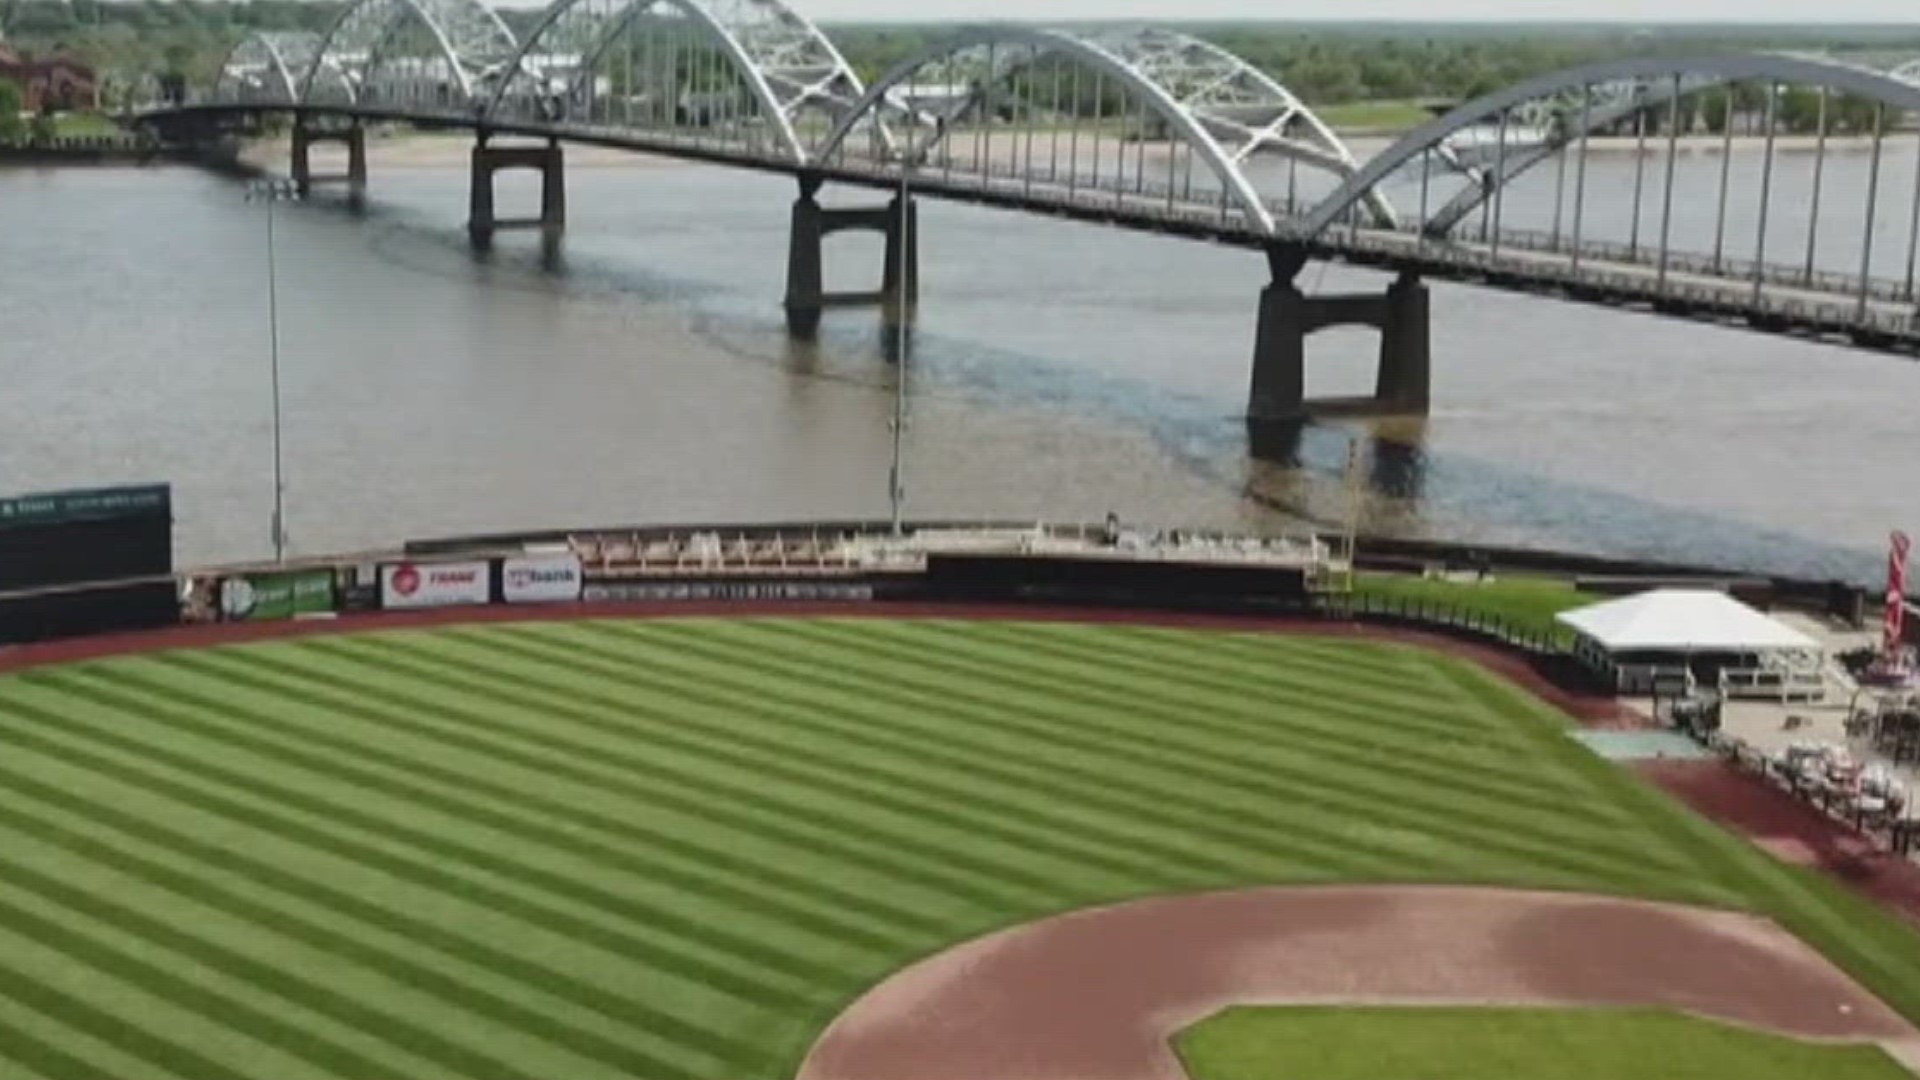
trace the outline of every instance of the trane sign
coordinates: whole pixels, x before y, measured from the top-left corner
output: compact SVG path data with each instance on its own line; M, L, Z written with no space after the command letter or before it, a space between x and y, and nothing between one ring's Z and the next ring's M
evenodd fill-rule
M389 609L410 609L488 603L490 599L490 567L486 561L426 564L404 563L382 565L381 570L381 605Z
M502 572L503 599L509 603L569 602L580 599L583 585L582 565L578 557L571 555L511 558L504 562Z

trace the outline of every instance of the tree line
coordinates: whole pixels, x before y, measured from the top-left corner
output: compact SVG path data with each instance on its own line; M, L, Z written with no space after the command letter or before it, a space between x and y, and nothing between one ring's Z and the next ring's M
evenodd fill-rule
M1378 100L1466 99L1546 71L1613 57L1735 48L1788 48L1806 50L1920 52L1920 31L1895 29L1819 29L1714 27L1662 28L1657 34L1602 26L1426 26L1383 24L1212 24L1180 27L1245 58L1273 75L1311 105ZM12 47L30 54L68 52L122 85L169 75L200 86L212 82L228 49L252 31L327 30L346 5L334 0L0 0L0 29ZM933 43L945 30L939 26L850 25L825 28L855 68L870 81ZM1820 106L1817 92L1791 91L1778 105L1783 128L1813 130ZM1872 123L1869 104L1839 98L1829 104L1829 122L1835 130L1861 130ZM1697 103L1695 129L1718 130L1726 101L1706 95ZM515 33L525 34L541 14L536 9L501 9ZM1751 114L1758 88L1741 87L1736 114Z

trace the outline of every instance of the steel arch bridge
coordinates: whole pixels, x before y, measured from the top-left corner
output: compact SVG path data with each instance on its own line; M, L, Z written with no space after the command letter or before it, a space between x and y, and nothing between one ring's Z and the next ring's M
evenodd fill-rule
M881 229L888 234L886 292L907 298L917 282L913 198L942 198L1241 246L1266 253L1275 279L1262 298L1251 414L1288 417L1304 411L1301 340L1323 327L1357 322L1383 331L1381 388L1371 404L1400 412L1426 408L1428 278L1453 280L1915 353L1920 337L1920 64L1887 72L1780 53L1650 57L1583 65L1500 89L1420 126L1363 164L1281 83L1215 47L1169 31L1091 32L1018 26L968 29L904 62L868 88L821 32L780 0L558 0L521 44L472 0L359 0L325 38L273 36L242 43L228 59L211 99L167 114L185 125L293 112L299 161L302 122L343 117L357 126L306 136L347 140L364 184L359 120L399 120L476 130L474 219L492 230L492 169L542 167L550 180L537 224L557 228L565 213L558 182L561 141L625 148L783 174L799 180L789 261L789 319L847 299L822 293L821 239L839 228ZM1312 260L1340 261L1399 274L1386 295L1304 297L1296 282ZM902 192L887 208L822 207L814 198L825 183ZM538 137L547 147L487 147L495 135ZM1677 170L1684 149L1719 166Z

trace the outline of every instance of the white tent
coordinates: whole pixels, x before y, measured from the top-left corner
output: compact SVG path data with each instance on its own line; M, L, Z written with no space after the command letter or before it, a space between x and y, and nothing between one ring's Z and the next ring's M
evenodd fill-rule
M1665 588L1559 614L1556 619L1576 633L1575 655L1622 693L1646 692L1666 676L1692 679L1695 672L1717 673L1722 691L1731 695L1816 696L1824 693L1824 657L1821 643L1721 592Z
M1781 650L1818 650L1818 642L1725 594L1713 591L1664 589L1610 601L1560 614L1557 620L1612 652L1645 651L1750 653Z

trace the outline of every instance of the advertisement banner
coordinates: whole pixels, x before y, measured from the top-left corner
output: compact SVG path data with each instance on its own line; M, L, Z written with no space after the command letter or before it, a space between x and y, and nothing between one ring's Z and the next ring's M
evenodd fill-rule
M221 617L227 621L272 621L330 612L335 609L334 577L331 571L323 569L313 571L258 574L227 578L220 583Z
M390 609L413 609L462 605L484 605L490 601L490 565L484 561L385 564L381 568L380 595L382 608Z
M136 516L167 516L170 512L170 485L160 484L126 487L52 492L0 499L0 527L62 524L77 521Z
M563 555L518 557L505 560L502 572L503 599L508 603L543 603L576 601L581 598L583 583L582 563L576 555Z

